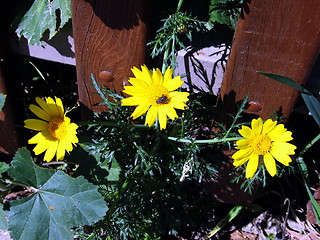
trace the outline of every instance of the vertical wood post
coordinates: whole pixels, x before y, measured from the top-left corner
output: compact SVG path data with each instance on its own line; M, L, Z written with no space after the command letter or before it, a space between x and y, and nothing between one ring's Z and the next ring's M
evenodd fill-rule
M252 0L247 2L243 9L243 16L239 20L235 34L233 43L221 90L221 95L223 100L227 105L233 95L233 103L226 107L226 111L232 110L234 103L243 99L248 94L250 100L261 106L261 111L258 107L254 113L266 119L276 110L282 109L284 117L288 117L295 103L298 93L293 89L285 85L269 79L257 73L259 71L281 75L291 78L300 84L304 83L310 72L320 49L320 0L314 0L307 1L299 0L285 0L281 1L273 0L264 1L258 0Z
M83 118L89 118L91 111L100 112L106 109L102 106L94 106L103 100L92 92L96 92L91 83L90 74L93 73L98 83L120 92L131 74L131 69L134 65L138 67L145 63L145 52L147 40L147 19L149 0L121 0L117 1L109 0L72 0L72 11L73 33L75 44L75 50L79 99L84 108L83 113Z

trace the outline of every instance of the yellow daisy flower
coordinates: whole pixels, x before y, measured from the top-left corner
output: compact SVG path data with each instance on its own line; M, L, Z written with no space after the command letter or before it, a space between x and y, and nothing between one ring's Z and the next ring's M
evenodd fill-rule
M293 132L287 131L283 124L277 124L277 121L273 121L269 119L263 123L262 118L253 119L251 123L251 128L243 125L239 132L244 138L236 142L238 151L231 156L234 160L233 166L238 167L247 162L246 171L246 178L252 178L257 170L259 162L262 159L267 170L271 176L275 176L277 172L275 159L287 167L292 160L289 155L295 155L296 146L287 142L293 139L291 136Z
M122 100L122 106L137 106L131 116L134 120L147 112L145 121L145 125L152 126L158 118L160 125L160 129L165 129L167 122L167 116L172 120L178 117L175 109L179 109L184 110L186 106L185 102L187 102L189 94L188 92L180 92L176 91L183 83L179 76L172 78L173 70L169 66L163 75L158 68L153 70L152 73L145 65L141 65L141 70L135 67L131 69L135 77L128 79L132 86L125 86L123 92L131 96Z
M43 99L37 97L36 100L40 107L33 104L30 105L29 108L34 114L41 119L28 119L24 121L25 125L24 127L30 129L40 132L30 139L28 141L29 144L37 144L33 150L37 156L38 155L46 151L44 158L45 161L50 162L56 154L56 160L63 160L66 151L69 152L73 150L73 144L78 143L78 139L76 135L76 130L78 127L75 123L71 123L70 118L66 117L64 112L64 108L62 102L60 98L55 97L55 100L50 97Z

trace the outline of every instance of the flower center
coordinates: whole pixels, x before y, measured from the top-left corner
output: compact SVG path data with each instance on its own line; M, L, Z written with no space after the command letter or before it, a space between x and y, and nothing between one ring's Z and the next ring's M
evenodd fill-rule
M168 103L169 100L168 95L168 89L161 85L152 85L147 91L147 96L151 105L155 105L164 104Z
M59 117L58 117L51 119L48 124L48 130L51 136L56 140L60 140L64 137L67 132L67 125L63 118Z
M266 135L262 134L263 135L259 135L252 139L252 142L251 146L253 150L254 153L258 155L266 155L270 150L272 146L272 142L270 138Z

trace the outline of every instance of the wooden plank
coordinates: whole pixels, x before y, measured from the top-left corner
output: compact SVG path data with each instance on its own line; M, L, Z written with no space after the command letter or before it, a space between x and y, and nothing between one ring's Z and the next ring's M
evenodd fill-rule
M301 84L305 83L314 63L319 51L320 45L320 0L314 0L307 1L299 0L286 0L282 1L272 0L267 1L255 0L251 0L243 9L243 15L239 20L235 34L230 56L224 78L221 90L221 95L227 111L232 111L237 101L244 99L248 92L250 96L249 99L261 106L261 111L257 107L253 113L265 118L269 117L275 110L282 109L285 118L289 116L296 101L298 94L295 90L282 84L269 79L255 72L260 71L287 76Z
M2 36L0 39L0 93L7 95L6 102L1 112L0 110L0 152L3 153L13 155L20 146L20 141L17 131L17 125L16 125L18 121L17 116L17 106L14 106L14 103L16 86L12 86L14 81L11 77L13 71L16 71L17 67L12 65L9 57L8 48L9 44L8 39L8 30L6 26L6 21L0 16L0 21L3 23L0 26L0 36ZM3 16L1 10L0 15ZM12 68L15 67L15 69Z
M123 85L127 83L128 77L132 75L131 70L133 66L139 66L145 63L145 54L147 38L147 18L149 0L121 0L117 1L107 0L73 0L72 5L73 31L75 50L79 95L80 102L84 108L83 113L83 118L87 118L90 114L91 110L98 112L105 110L102 106L93 106L97 103L101 102L101 97L91 93L96 92L91 83L90 74L94 74L98 83L102 84L119 92L123 89Z

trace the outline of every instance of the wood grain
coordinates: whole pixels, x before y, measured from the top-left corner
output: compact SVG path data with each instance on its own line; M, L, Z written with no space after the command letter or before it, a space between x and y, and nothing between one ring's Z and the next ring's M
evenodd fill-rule
M93 73L98 83L106 86L119 92L123 89L123 85L127 83L128 78L132 75L131 70L133 66L139 66L145 63L145 54L147 38L148 8L149 4L149 0L121 0L117 1L107 0L72 0L73 33L75 44L75 50L79 98L83 108L83 119L90 118L91 111L99 112L107 110L102 106L96 106L94 105L102 101L100 97L92 92L96 92L91 83L90 74ZM104 71L111 72L113 77L109 80L100 79L98 74Z
M261 109L254 113L264 118L268 118L274 111L282 110L284 117L289 116L296 101L298 94L294 89L270 79L257 73L259 71L286 76L301 84L305 83L312 68L320 48L320 1L316 0L305 1L301 0L286 0L282 1L272 0L265 1L259 0L252 0L245 4L243 9L242 16L239 20L235 34L230 55L221 90L222 99L226 107L226 111L232 111L236 102L243 99L248 94L250 100L260 105Z

